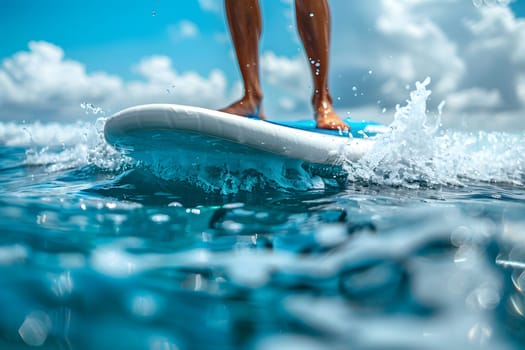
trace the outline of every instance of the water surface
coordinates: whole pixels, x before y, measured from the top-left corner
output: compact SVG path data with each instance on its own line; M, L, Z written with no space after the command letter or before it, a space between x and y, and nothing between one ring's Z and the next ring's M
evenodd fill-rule
M398 109L391 133L377 142L377 149L358 164L346 164L347 177L342 184L304 173L288 182L269 173L259 175L248 191L239 174L202 177L190 174L167 176L125 157L107 145L102 138L103 119L74 124L0 123L0 349L22 349L34 346L49 349L321 349L520 349L525 339L525 155L525 134L469 133L439 129L439 114L427 113L425 102L428 94L423 83L412 95L409 104Z

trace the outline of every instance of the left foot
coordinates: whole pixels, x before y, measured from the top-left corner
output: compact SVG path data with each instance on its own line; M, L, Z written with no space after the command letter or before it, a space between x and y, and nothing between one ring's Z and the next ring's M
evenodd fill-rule
M262 99L258 99L250 98L245 96L240 100L235 102L228 106L224 108L220 109L220 111L241 116L245 117L249 117L263 119L267 119L262 109Z
M317 128L322 129L334 130L338 130L342 132L346 132L346 133L350 131L350 127L345 123L341 119L335 112L330 104L326 103L322 103L316 110L315 119L317 124Z

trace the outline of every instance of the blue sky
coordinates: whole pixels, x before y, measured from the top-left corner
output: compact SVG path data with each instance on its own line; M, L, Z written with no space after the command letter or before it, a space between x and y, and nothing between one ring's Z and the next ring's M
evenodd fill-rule
M0 48L0 120L57 120L65 122L86 117L79 105L83 102L92 103L110 113L124 107L140 103L169 102L219 108L240 95L239 76L227 30L221 0L142 0L93 0L84 2L61 0L2 0L0 35L3 39ZM331 0L333 27L331 78L332 93L338 113L387 122L392 119L395 105L408 97L406 86L431 76L433 94L428 109L432 109L443 100L448 102L443 119L445 126L505 130L525 129L525 122L517 118L525 111L525 2L497 0L376 0ZM310 79L295 27L292 2L288 0L262 0L264 32L261 44L262 70L266 108L270 117L285 118L309 115Z
M218 66L235 72L235 67L231 67L230 44L221 1L215 1L217 9L204 10L197 0L174 1L170 0L94 0L81 2L66 0L35 1L31 0L3 0L0 20L3 24L0 30L3 40L0 50L0 58L7 57L19 51L27 49L27 43L32 40L44 40L55 44L64 49L68 58L83 62L89 70L101 70L127 77L131 74L130 67L144 56L153 55L166 55L172 57L179 70L194 70L203 74ZM296 33L286 27L294 24L287 15L290 5L277 0L262 0L261 5L264 12L264 38L271 37L271 43L262 40L261 50L270 45L273 50L282 54L291 55L297 52L298 45L294 46L292 40ZM190 21L198 27L199 35L191 40L174 38L172 33L181 21ZM222 41L217 39L218 34L224 36Z

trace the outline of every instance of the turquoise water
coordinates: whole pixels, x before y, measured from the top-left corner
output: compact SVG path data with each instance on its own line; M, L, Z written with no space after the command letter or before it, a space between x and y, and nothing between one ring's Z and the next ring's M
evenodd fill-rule
M426 88L420 85L406 106L398 108L390 134L380 137L373 152L358 163L345 165L345 179L334 182L308 172L250 171L250 175L225 171L169 173L137 163L109 147L101 136L105 118L77 124L0 123L0 349L24 349L34 346L49 349L521 349L525 338L525 133L461 132L439 128L439 113L426 112Z

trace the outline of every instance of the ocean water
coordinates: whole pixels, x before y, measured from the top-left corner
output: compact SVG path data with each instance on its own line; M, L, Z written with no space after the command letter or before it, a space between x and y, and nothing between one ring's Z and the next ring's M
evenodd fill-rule
M191 169L191 159L180 159L189 166L183 171L138 163L109 147L103 139L104 117L90 116L85 122L68 124L0 123L0 349L10 349L238 349L523 349L525 334L525 133L463 132L440 128L440 111L427 111L428 81L418 85L406 103L398 108L389 134L381 136L372 152L358 163L347 163L335 181L303 169L275 163L263 169Z

